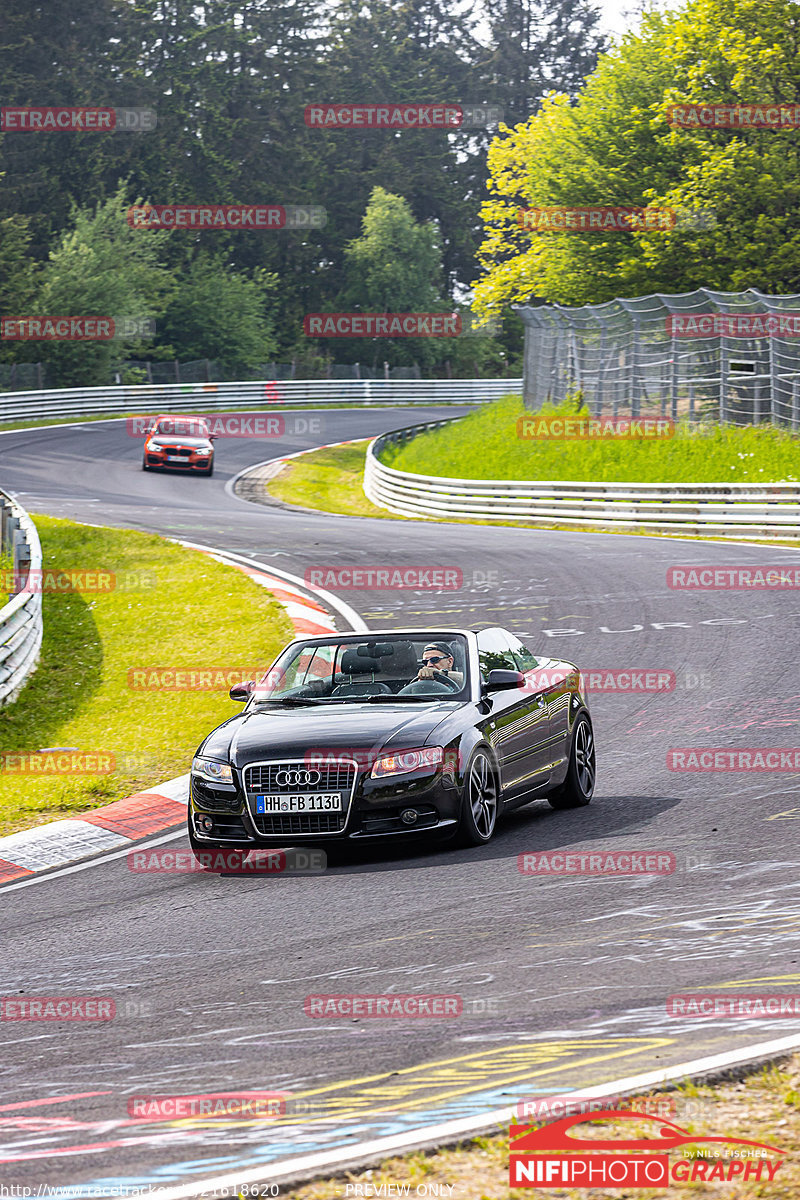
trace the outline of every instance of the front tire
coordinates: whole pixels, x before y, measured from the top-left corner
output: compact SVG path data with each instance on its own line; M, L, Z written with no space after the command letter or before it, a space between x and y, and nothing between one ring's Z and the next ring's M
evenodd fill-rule
M148 464L147 464L146 460L143 459L142 464L142 469L143 471L147 471L150 469Z
M585 714L581 714L575 728L566 779L561 786L546 798L552 809L560 810L585 806L590 802L594 789L596 773L595 747L591 723Z
M472 759L466 774L461 819L457 840L460 846L473 846L487 844L495 832L499 805L499 787L496 773L488 754L484 750L478 749Z

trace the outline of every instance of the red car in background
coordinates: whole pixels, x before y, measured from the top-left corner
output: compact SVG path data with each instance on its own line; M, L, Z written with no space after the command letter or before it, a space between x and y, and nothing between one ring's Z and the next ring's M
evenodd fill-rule
M198 473L208 476L213 475L214 463L214 435L210 434L205 418L190 416L173 416L165 414L155 418L146 433L142 466L143 471L157 468Z

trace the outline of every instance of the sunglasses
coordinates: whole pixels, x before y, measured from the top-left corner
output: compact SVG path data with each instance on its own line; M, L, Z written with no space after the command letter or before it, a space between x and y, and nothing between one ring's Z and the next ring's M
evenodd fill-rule
M425 658L422 659L423 665L430 665L442 661L443 661L452 656L446 655L440 655L435 657Z

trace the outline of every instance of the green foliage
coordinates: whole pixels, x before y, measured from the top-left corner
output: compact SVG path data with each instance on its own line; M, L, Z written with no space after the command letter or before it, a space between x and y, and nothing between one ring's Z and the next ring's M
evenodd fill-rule
M347 268L346 287L341 303L343 307L368 312L404 312L427 313L449 311L449 306L443 298L441 252L439 232L433 223L416 223L408 201L379 187L374 187L362 224L362 235L348 244L345 250ZM446 339L418 338L353 339L349 350L355 361L368 361L375 365L387 361L393 365L416 361L428 365L445 357L447 349Z
M486 272L475 291L480 312L494 312L503 304L533 295L571 305L654 291L686 292L702 285L723 290L755 288L780 294L800 290L800 146L794 133L769 130L682 130L667 125L667 106L678 103L797 103L800 98L800 6L787 0L692 0L677 14L646 16L639 35L627 35L619 47L603 57L575 104L554 95L528 123L503 130L490 149L490 198L482 209L486 232L479 256ZM679 211L678 226L664 231L553 234L522 232L515 219L518 207L595 205L661 206ZM711 227L689 227L689 214L707 214Z
M215 359L225 366L240 364L247 367L270 361L277 347L271 311L278 282L277 276L258 269L251 276L234 272L218 259L202 257L191 264L179 290L174 294L159 325L159 343L167 341L191 359Z
M43 269L33 306L35 314L55 316L99 316L149 318L160 312L173 286L173 275L159 263L159 252L169 234L131 229L124 218L128 205L123 184L113 196L93 210L74 209L72 230L65 233ZM107 384L114 367L148 344L138 340L81 342L47 342L36 344L36 354L46 362L51 383L63 386L87 386Z

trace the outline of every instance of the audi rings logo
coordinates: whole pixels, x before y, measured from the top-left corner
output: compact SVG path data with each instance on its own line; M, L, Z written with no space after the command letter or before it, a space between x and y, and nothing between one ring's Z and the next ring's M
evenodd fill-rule
M291 770L281 770L275 774L275 783L277 787L311 787L319 783L321 777L319 771L306 769L293 769Z

